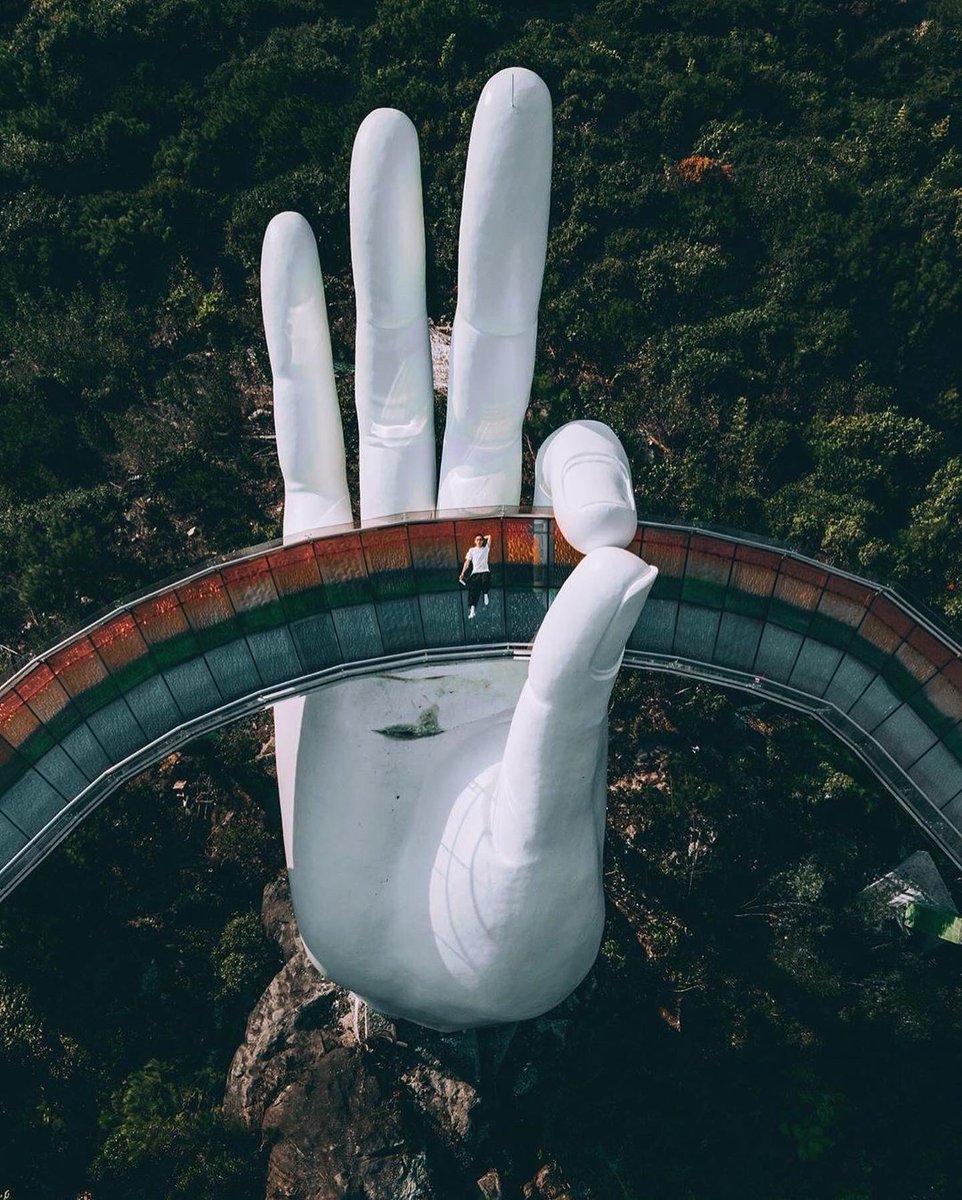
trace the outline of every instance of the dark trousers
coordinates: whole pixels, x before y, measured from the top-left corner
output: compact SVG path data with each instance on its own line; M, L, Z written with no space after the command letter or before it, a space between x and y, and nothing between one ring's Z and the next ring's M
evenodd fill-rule
M477 573L472 572L468 580L468 593L469 603L471 607L476 607L479 600L482 595L488 596L491 575L489 570L485 572Z

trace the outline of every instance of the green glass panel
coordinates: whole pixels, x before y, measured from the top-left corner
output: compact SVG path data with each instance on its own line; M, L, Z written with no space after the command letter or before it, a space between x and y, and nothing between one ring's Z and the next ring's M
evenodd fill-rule
M15 825L30 837L36 835L55 816L65 807L65 800L47 780L34 769L23 776L0 800L0 811Z
M672 652L680 656L706 662L711 662L716 636L720 621L720 613L714 610L682 602L679 607Z
M715 649L714 660L717 664L745 672L753 672L755 658L763 627L761 621L737 614L727 612L722 615Z
M906 767L925 753L937 740L935 735L909 706L903 704L883 721L873 732L873 736L901 766Z

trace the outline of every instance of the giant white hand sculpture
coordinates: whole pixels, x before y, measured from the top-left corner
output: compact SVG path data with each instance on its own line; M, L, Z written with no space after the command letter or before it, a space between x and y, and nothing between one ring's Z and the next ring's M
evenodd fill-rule
M563 999L587 973L597 952L603 923L602 854L606 785L607 703L626 643L657 572L624 549L637 526L627 461L615 435L596 422L582 422L560 429L544 446L538 460L538 503L553 503L560 527L585 554L544 619L528 665L508 660L390 673L347 682L275 708L278 778L293 900L302 940L320 969L382 1012L448 1030L532 1017ZM460 236L459 283L438 508L516 505L520 499L521 427L531 384L547 229L551 152L551 102L543 82L530 71L512 68L492 77L482 92L471 135ZM424 291L424 239L417 137L411 122L395 109L371 113L357 133L351 171L351 240L357 302L356 386L362 519L434 508L436 487L432 376ZM285 483L285 536L349 521L351 515L321 276L313 234L302 216L283 212L267 228L262 263L262 300L274 381L277 442ZM440 734L412 740L386 738L385 728L429 714Z

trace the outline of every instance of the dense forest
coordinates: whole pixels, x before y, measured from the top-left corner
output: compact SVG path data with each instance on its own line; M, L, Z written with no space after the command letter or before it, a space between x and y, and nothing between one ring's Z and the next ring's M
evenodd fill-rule
M607 420L629 448L641 512L703 520L768 535L849 569L901 583L962 624L962 6L959 0L576 0L500 5L471 0L6 0L0 6L0 668L116 598L204 558L278 535L281 490L273 443L269 368L259 322L257 273L263 228L280 209L303 211L318 237L346 419L351 414L353 317L346 207L352 134L371 107L401 107L418 127L424 176L431 317L454 314L460 189L473 108L486 77L519 63L544 77L556 105L552 220L527 447L575 416ZM532 1176L542 1160L562 1164L573 1197L951 1197L957 1195L962 991L955 948L929 952L853 904L860 889L920 845L921 836L842 749L800 720L707 689L632 677L613 703L608 884L611 915L580 1042L560 1053L526 1101L513 1158ZM257 920L261 890L283 864L266 720L208 737L121 791L0 908L0 1197L237 1200L264 1195L263 1151L221 1119L224 1074L248 1012L279 963Z

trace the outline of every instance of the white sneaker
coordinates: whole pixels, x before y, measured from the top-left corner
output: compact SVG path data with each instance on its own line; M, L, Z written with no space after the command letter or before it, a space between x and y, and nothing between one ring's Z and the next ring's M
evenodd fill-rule
M483 597L483 602L486 607L489 603L489 598L487 594L486 593Z
M474 619L476 615L475 607L474 609L473 605L469 610L468 619Z

